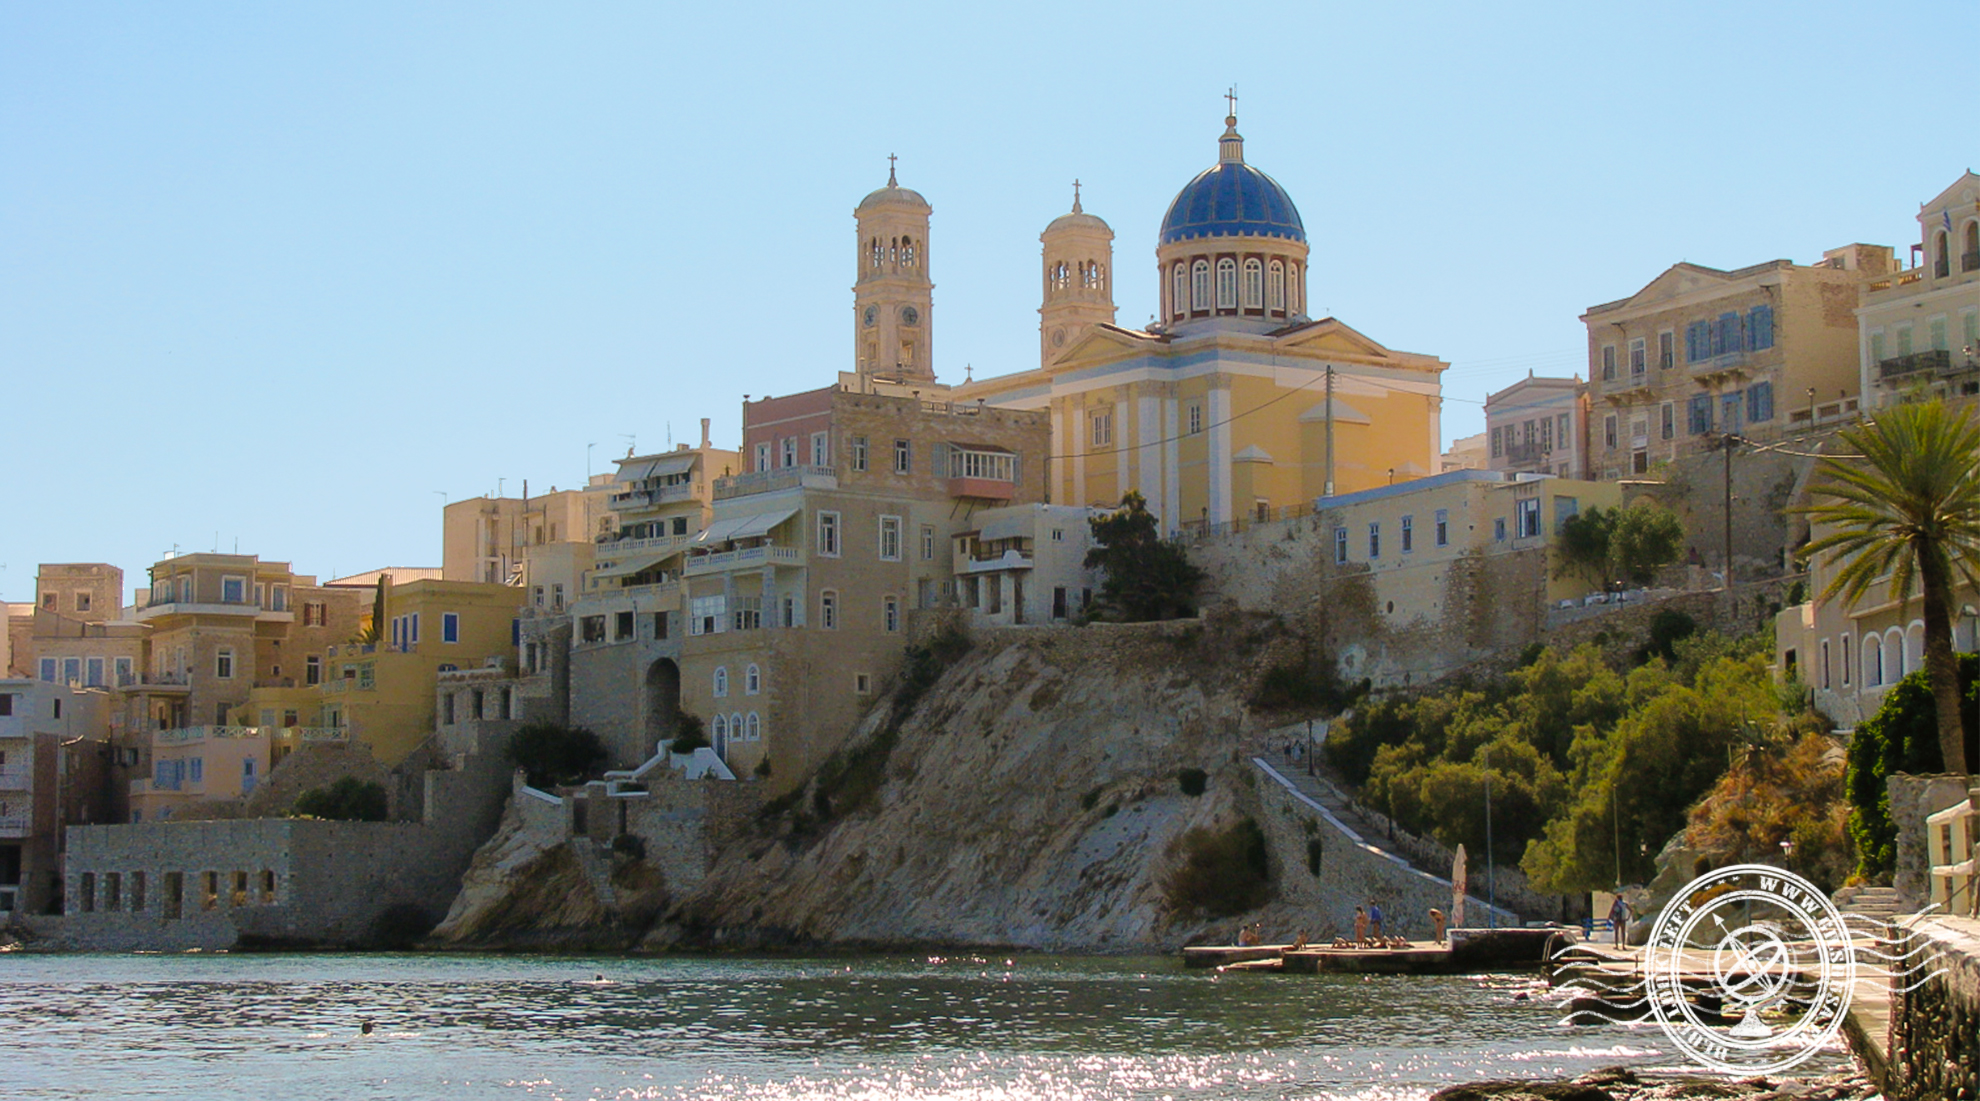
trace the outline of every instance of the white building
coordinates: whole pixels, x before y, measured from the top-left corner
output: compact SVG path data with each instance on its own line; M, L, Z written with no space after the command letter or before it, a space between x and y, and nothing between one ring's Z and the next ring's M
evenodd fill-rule
M1980 175L1968 171L1917 212L1921 238L1912 249L1917 265L1869 282L1857 313L1860 336L1861 389L1866 407L1874 408L1910 392L1944 397L1980 395Z

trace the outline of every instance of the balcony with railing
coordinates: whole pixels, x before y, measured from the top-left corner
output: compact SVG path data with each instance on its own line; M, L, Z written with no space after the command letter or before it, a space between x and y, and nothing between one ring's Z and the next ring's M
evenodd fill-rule
M1744 350L1738 350L1724 353L1688 364L1688 369L1693 376L1702 377L1720 375L1745 369L1754 353Z
M1519 465L1539 463L1547 460L1551 455L1552 449L1536 441L1531 443L1524 442L1506 445L1504 453L1504 459L1508 465Z
M718 501L738 497L793 488L837 489L838 485L836 469L832 467L803 465L751 472L727 477L719 477L714 480L713 497Z
M801 565L804 561L804 553L801 548L764 544L690 558L683 571L685 576L695 576L735 569L759 567L765 565Z
M0 837L18 838L26 836L31 830L32 823L31 816L27 814L0 815Z
M26 791L32 786L31 766L24 764L15 764L11 765L0 765L0 791Z
M1951 367L1950 351L1942 349L1936 349L1880 360L1877 365L1879 381L1888 381L1929 371L1945 371Z
M245 739L263 737L270 728L250 726L222 726L205 725L196 727L175 728L156 731L153 735L154 745L188 744L213 739Z
M680 483L676 484L639 489L613 494L610 499L612 508L616 511L683 502L693 500L693 483Z

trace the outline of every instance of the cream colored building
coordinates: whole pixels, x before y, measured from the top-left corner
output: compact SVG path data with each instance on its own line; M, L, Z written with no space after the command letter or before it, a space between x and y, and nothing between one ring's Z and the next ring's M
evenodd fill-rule
M1912 393L1955 398L1980 396L1980 175L1968 171L1918 211L1920 238L1913 252L1922 262L1905 270L1886 273L1868 284L1859 310L1861 387L1866 406L1873 408Z
M1487 433L1481 432L1470 436L1455 438L1441 457L1439 473L1467 469L1489 469L1490 461Z
M1336 319L1307 316L1307 238L1298 211L1282 186L1248 163L1232 116L1220 140L1218 162L1183 187L1163 220L1156 252L1161 317L1144 331L1114 325L1112 233L1104 221L1078 208L1050 224L1042 239L1041 365L1036 369L961 385L952 398L1046 412L1053 424L1048 489L1055 503L1114 507L1129 490L1139 490L1167 529L1200 528L1302 508L1314 498L1425 476L1439 466L1442 360L1390 349Z
M444 580L515 585L530 593L536 607L559 611L580 592L585 573L592 568L594 547L615 537L613 498L620 486L612 474L598 474L581 490L551 490L544 494L523 497L479 497L451 503L443 509L443 564L440 576Z
M146 629L122 603L122 570L105 563L41 564L37 573L35 603L28 631L21 638L20 663L41 681L79 687L127 687L135 683L142 666Z
M1586 387L1579 378L1535 377L1529 373L1528 377L1487 397L1485 405L1488 469L1504 472L1548 474L1564 478L1582 478L1586 472L1587 414Z
M1889 247L1857 244L1827 251L1820 263L1805 266L1779 259L1727 272L1687 262L1675 265L1630 297L1592 307L1584 314L1589 350L1589 476L1607 480L1644 475L1657 463L1715 448L1726 433L1761 440L1856 416L1859 394L1855 308L1863 284L1890 271L1892 258Z

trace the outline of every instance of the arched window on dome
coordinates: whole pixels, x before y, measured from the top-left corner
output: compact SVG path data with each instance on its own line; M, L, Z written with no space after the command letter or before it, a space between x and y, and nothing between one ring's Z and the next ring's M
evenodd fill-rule
M904 238L902 244L902 267L913 268L916 263L916 246L912 238Z
M1186 298L1186 277L1184 264L1178 263L1174 266L1172 278L1171 311L1173 316L1181 317L1187 313Z
M1275 260L1270 263L1267 276L1266 297L1268 310L1282 313L1285 308L1285 292L1286 286L1284 265L1279 261Z
M871 266L877 270L883 266L884 252L883 246L876 237L870 240Z
M1302 285L1299 264L1293 263L1288 265L1288 309L1293 313L1299 313L1303 311L1301 289Z
M1244 262L1242 289L1242 306L1246 309L1260 309L1263 300L1262 269L1261 262L1254 257Z
M1210 266L1207 260L1198 259L1192 266L1192 295L1191 306L1192 310L1206 312L1212 308L1210 280Z
M1237 270L1235 261L1227 257L1217 261L1217 308L1222 309L1234 308L1238 305L1237 290Z

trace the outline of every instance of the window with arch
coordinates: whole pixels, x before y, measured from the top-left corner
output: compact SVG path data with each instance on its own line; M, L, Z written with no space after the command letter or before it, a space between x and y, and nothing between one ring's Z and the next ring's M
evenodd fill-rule
M1887 633L1884 642L1884 661L1887 683L1894 684L1903 679L1906 673L1905 651L1903 633L1895 628L1891 628Z
M1263 302L1263 285L1262 266L1259 260L1254 258L1245 260L1243 271L1242 292L1241 305L1247 309L1259 309Z
M1061 291L1066 289L1069 283L1068 265L1063 261L1058 261L1050 266L1048 273L1048 286L1050 290Z
M898 598L891 594L883 598L883 629L890 634L899 631L900 621L900 604Z
M713 674L712 689L715 698L726 698L728 694L729 684L728 674L725 666L716 668Z
M745 676L745 692L749 695L759 694L761 690L761 675L759 665L752 663L746 667Z
M1287 297L1289 310L1296 313L1302 312L1300 272L1298 264L1288 264L1288 290Z
M1285 292L1286 286L1284 265L1275 259L1270 265L1267 273L1266 290L1267 309L1274 311L1283 311L1285 307Z
M1090 290L1097 290L1101 288L1102 282L1102 270L1099 261L1088 261L1082 266L1081 279L1082 286Z
M1969 221L1965 227L1961 270L1967 272L1980 270L1980 221Z
M900 250L900 239L897 237L891 239L888 247L887 256L890 263L898 265Z
M1237 294L1237 269L1235 260L1227 257L1219 260L1217 266L1217 308L1234 308L1238 305Z
M744 717L740 712L729 715L729 727L731 739L735 741L744 740Z
M1948 276L1950 272L1950 241L1947 233L1941 231L1935 235L1934 276L1942 278Z
M1195 311L1209 311L1212 307L1210 276L1210 266L1207 260L1198 259L1192 266L1191 273L1192 286L1191 309Z
M718 713L713 718L711 722L711 738L719 752L729 733L727 717Z
M838 594L833 590L823 590L820 595L820 626L824 629L837 629Z
M1171 302L1173 315L1182 316L1187 312L1186 299L1186 291L1187 287L1185 269L1183 264L1179 263L1173 268Z
M916 245L912 238L903 238L902 243L901 258L902 266L912 268L916 263Z
M1883 685L1883 660L1881 639L1877 635L1866 633L1862 642L1863 686L1873 688Z
M761 737L761 721L757 712L752 711L746 715L745 724L744 740L752 742L759 741Z

